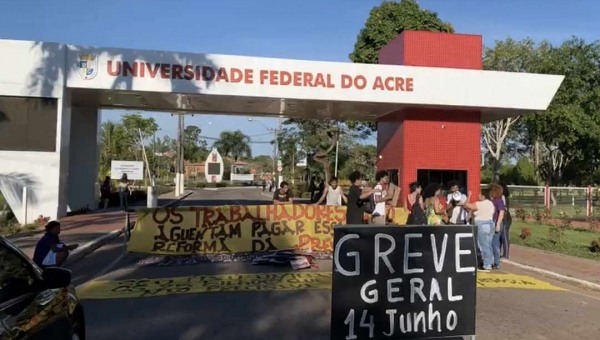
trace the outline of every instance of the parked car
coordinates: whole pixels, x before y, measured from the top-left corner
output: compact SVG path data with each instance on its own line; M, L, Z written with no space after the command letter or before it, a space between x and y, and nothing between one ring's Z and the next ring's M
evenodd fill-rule
M23 252L4 237L0 237L0 339L11 340L15 339L40 340L85 340L85 321L83 308L78 299L71 281L71 271L63 268L52 267L42 270L35 264Z

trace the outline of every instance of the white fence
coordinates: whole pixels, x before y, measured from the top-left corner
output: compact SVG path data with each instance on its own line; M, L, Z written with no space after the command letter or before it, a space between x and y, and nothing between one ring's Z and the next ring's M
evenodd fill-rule
M511 209L521 208L526 209L532 209L536 206L551 209L554 216L562 211L573 217L588 218L592 217L594 213L594 205L600 197L600 190L591 186L585 187L564 187L542 186L530 186L508 185L510 195ZM481 184L481 188L489 186L487 184Z

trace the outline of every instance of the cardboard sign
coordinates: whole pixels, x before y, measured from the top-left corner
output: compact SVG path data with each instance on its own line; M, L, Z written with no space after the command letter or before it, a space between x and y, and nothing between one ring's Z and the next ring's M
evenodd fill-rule
M332 311L331 340L374 339L424 339L475 335L476 271L477 263L473 230L472 226L417 226L404 228L368 226L339 226L334 229L334 263L332 289Z

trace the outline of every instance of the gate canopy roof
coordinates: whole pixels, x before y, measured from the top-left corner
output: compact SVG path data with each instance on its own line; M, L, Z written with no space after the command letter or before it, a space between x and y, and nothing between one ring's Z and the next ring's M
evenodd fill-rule
M59 44L0 40L0 51L9 49L9 45L30 44L30 55L22 57L0 55L0 61L12 60L21 64L13 66L29 69L29 77L44 77L44 73L65 67L63 87L71 89L73 104L146 110L193 113L215 113L253 115L281 115L304 118L330 118L354 120L374 120L391 112L412 107L478 111L482 113L482 123L524 113L546 110L564 77L559 75L548 75L440 68L388 65L376 65L238 56L88 47ZM6 76L11 70L2 70L0 74L0 86ZM31 55L40 54L38 60Z

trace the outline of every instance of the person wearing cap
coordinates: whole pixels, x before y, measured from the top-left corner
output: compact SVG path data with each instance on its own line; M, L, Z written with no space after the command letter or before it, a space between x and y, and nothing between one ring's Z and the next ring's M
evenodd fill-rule
M69 252L77 248L78 244L71 245L67 245L61 242L58 236L60 233L60 222L56 221L50 221L45 225L46 232L38 242L34 252L33 261L41 268L56 266L59 267L68 259Z

